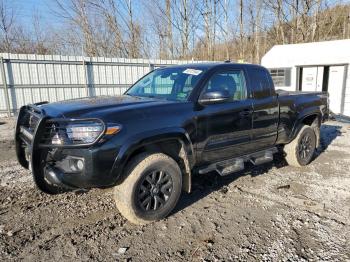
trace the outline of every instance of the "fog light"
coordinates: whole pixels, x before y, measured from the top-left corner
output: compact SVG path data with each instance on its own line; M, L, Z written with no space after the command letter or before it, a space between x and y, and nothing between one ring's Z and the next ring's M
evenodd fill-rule
M82 171L84 168L84 161L83 159L79 159L73 158L74 159L70 159L70 169L75 172L80 171Z
M80 171L83 170L84 166L84 164L83 160L79 159L78 161L77 159L76 165L77 167Z

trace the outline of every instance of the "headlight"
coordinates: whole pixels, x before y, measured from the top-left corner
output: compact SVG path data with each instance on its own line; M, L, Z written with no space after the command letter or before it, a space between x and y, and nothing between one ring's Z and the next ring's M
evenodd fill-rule
M70 120L66 121L59 121L51 125L51 144L58 145L76 145L80 144L82 145L86 144L90 144L96 141L102 134L105 130L105 126L102 121L94 120Z
M48 121L47 126L47 130L42 141L43 144L49 144L59 146L64 146L89 145L94 143L104 135L104 141L121 130L121 125L113 123L108 123L107 125L102 121L98 119L88 119L82 120L74 119L70 120L62 119L53 119Z
M74 123L72 124L68 124L66 127L66 133L70 141L74 144L88 144L93 142L99 137L102 132L104 128L102 124L100 123Z

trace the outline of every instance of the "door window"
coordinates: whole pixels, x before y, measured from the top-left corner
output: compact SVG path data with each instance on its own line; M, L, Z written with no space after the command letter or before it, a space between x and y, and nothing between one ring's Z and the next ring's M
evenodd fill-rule
M227 92L230 97L231 97L232 101L236 101L243 100L247 98L247 92L245 80L243 72L239 71L231 71L225 72L215 73L210 79L207 83L204 89L204 92L211 92L220 91Z

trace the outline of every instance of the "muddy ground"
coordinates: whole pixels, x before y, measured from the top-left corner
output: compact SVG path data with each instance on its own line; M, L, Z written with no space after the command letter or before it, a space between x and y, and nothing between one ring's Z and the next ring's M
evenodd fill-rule
M275 162L258 167L250 167L244 172L224 177L213 174L194 177L193 193L183 195L174 213L164 220L144 226L135 226L126 221L115 208L110 191L92 190L86 193L69 193L53 196L43 194L36 189L29 172L18 165L15 159L12 138L13 122L0 118L0 133L0 260L53 261L67 260L128 261L160 261L164 260L177 261L221 261L225 260L294 261L316 260L329 261L350 261L350 123L329 122L322 127L322 147L313 163L303 168L288 167L280 155L276 155Z

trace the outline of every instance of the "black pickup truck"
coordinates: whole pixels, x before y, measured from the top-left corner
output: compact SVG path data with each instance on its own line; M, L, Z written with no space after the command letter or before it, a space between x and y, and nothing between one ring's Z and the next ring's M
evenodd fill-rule
M24 167L32 170L34 180L39 189L47 193L54 194L69 190L112 187L116 205L122 214L132 222L141 224L164 218L173 210L183 190L187 192L191 192L191 176L195 174L199 175L213 171L225 175L242 170L248 161L256 165L273 160L273 154L279 151L283 152L289 164L297 166L307 165L312 160L315 150L319 146L320 124L328 118L328 95L322 93L276 92L271 77L266 69L258 65L227 63L211 63L175 66L157 69L144 76L121 96L107 96L78 99L53 103L45 102L24 106L20 110L15 131L16 151L19 163Z

